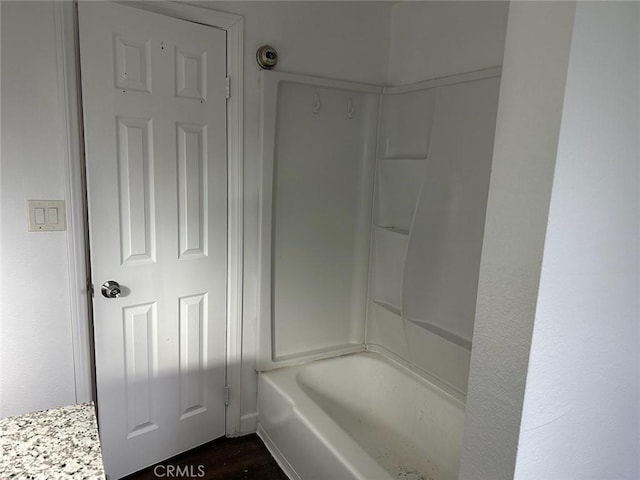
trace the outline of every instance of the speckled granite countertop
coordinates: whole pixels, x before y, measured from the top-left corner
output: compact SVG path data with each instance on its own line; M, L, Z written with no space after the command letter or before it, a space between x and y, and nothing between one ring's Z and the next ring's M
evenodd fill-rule
M29 479L33 480L82 479L105 479L95 414L95 409L92 403L76 405L0 419L0 479Z

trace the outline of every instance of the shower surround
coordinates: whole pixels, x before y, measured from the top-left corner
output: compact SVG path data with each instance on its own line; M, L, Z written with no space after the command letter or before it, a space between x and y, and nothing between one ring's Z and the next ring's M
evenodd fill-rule
M501 69L496 67L398 87L383 87L276 72L261 72L262 176L260 242L260 297L258 330L258 432L291 478L404 478L412 480L444 480L457 478L464 419L464 411Z

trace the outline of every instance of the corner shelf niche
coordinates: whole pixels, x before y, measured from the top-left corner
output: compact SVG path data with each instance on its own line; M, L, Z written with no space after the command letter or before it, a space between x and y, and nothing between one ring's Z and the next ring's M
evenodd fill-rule
M389 304L379 301L373 300L375 301L372 302L381 307L387 311L399 317L401 316L401 312L399 308Z
M371 304L381 308L386 322L392 322L395 316L398 322L402 321L402 289L404 269L414 215L427 169L430 132L435 101L435 88L413 92L382 96L381 108L374 210L374 222L369 296ZM378 319L382 311L374 307L370 313Z
M410 231L411 230L399 227L389 226L380 225L376 225L377 228L394 233L400 235L408 236Z
M427 165L426 157L408 159L404 158L378 158L378 167L375 206L375 228L373 232L373 249L370 296L373 302L401 319L402 289L405 262L412 223Z
M492 155L500 71L495 69L410 86L385 88L380 105L379 139L374 200L374 221L369 289L367 342L379 344L461 391L466 391L470 356L487 193Z
M429 89L415 92L381 96L381 105L374 211L374 222L369 292L371 321L378 324L373 330L386 333L380 341L395 349L406 350L400 339L404 338L402 323L403 319L402 306L404 269L414 215L426 171L433 110L435 102L435 89Z
M415 320L407 318L408 321L440 337L469 351L471 350L472 344L471 340L464 338L438 326L432 323L425 321Z

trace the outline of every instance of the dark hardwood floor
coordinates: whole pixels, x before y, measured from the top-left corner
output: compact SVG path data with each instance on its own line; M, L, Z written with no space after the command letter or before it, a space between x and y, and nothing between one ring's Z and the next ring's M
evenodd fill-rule
M257 435L254 434L236 438L221 438L201 446L141 471L125 477L126 480L154 480L159 478L170 479L233 480L247 479L254 480L287 480L287 476L282 471Z

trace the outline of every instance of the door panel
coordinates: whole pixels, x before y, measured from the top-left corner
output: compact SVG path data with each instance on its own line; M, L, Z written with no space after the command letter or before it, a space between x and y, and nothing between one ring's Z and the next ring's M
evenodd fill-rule
M224 423L227 216L226 155L226 36L224 31L121 5L104 2L79 2L79 22L86 151L92 274L96 291L94 299L94 325L99 424L106 470L115 479L225 434ZM106 298L100 294L100 285L109 279L120 282L123 294L118 298Z

